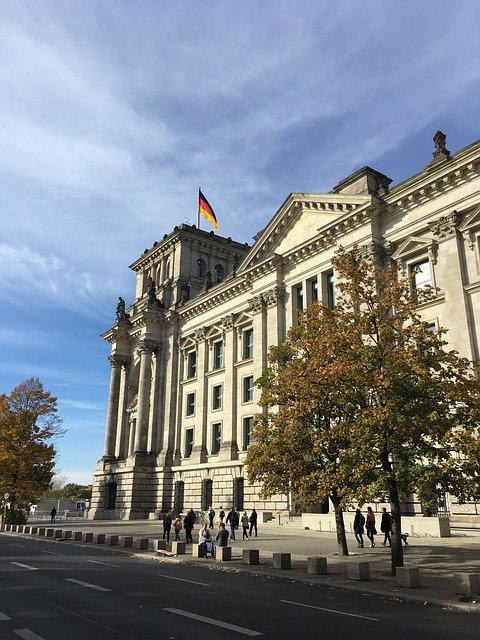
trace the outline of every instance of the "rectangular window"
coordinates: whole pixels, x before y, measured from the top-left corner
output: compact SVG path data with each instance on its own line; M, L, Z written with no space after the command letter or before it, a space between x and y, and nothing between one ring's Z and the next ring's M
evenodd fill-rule
M253 376L248 376L243 379L243 402L249 402L253 401L254 383Z
M192 392L186 395L186 416L193 416L195 412L195 394L196 393Z
M303 309L304 308L303 303L303 287L304 286L300 285L296 287L295 288L295 299L296 309L299 311Z
M211 453L216 455L220 451L221 441L221 423L214 423L212 426L212 444Z
M243 450L246 450L250 444L252 440L253 430L253 417L248 417L243 419Z
M430 262L428 258L422 260L413 264L409 265L409 271L412 276L412 288L415 290L423 288L432 284Z
M318 280L319 279L315 278L309 281L310 291L310 299L312 303L317 302L318 300Z
M189 351L187 357L187 378L194 378L196 375L197 355L196 351Z
M244 355L244 359L248 359L253 357L253 350L254 346L253 341L253 329L248 329L244 332L243 337Z
M194 428L190 428L185 430L185 456L186 458L190 457L193 451L194 439Z
M224 367L224 346L223 341L218 341L214 343L213 350L213 369L219 369Z
M325 290L324 303L329 309L333 309L335 306L335 280L334 273L335 272L331 271L326 273L324 277L325 279Z
M213 410L217 410L222 408L222 385L215 385L212 389L212 406Z

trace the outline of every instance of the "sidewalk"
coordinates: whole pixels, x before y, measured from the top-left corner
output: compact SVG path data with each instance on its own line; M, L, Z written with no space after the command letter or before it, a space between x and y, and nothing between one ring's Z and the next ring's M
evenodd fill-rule
M153 558L168 563L192 563L198 566L208 565L209 569L241 571L253 574L274 576L278 578L325 585L375 594L397 600L411 600L464 610L480 612L480 596L472 598L455 594L453 574L458 572L467 573L480 573L480 531L453 531L450 538L409 537L409 546L403 546L405 566L420 568L421 587L408 589L397 586L396 578L390 575L390 549L381 546L382 536L378 535L376 548L357 549L353 536L348 535L349 557L338 556L336 534L297 529L267 523L259 527L258 537L241 542L241 532L232 545L232 561L223 563L192 557L191 546L187 545L187 553L173 558L165 558L152 551L135 551L130 548L108 547L103 548ZM77 520L53 525L46 523L41 524L58 529L159 539L163 538L162 522L149 520L127 521L102 521ZM347 562L369 561L371 580L367 581L355 581L347 579ZM306 560L310 555L327 557L328 575L307 574ZM273 569L272 562L272 552L289 552L292 558L292 568L288 570ZM241 552L245 548L260 549L260 565L243 565ZM194 530L194 542L198 536L198 525ZM7 532L2 535L25 535ZM80 541L69 544L85 544Z

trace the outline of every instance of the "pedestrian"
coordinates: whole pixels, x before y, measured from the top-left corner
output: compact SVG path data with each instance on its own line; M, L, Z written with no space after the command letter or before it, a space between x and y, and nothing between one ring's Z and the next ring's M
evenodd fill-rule
M211 547L212 542L211 539L211 535L209 530L207 527L207 523L204 523L203 527L200 529L199 536L198 544L202 547L202 553L204 558L207 558L207 555L210 549L213 557L213 547Z
M249 532L249 536L252 537L252 531L255 530L255 537L257 537L257 513L254 507L253 509L249 519L250 525Z
M170 513L166 513L163 519L163 540L166 540L167 543L171 542L170 541L170 532L172 524L172 519Z
M375 526L375 516L371 507L372 506L368 506L367 509L366 526L366 530L367 536L370 541L370 546L375 548L375 542L374 537L377 533Z
M219 515L220 523L222 523L225 517L225 511L224 511L222 506L221 505Z
M235 541L235 531L238 527L239 521L238 515L234 508L232 507L227 516L226 521L227 525L229 522L230 526L230 539L231 541Z
M365 518L358 507L355 512L355 516L353 524L353 528L355 536L357 543L357 548L364 548L363 539L364 528L365 522Z
M209 526L212 530L214 528L214 524L215 512L211 505L208 509L207 513L209 520Z
M55 506L54 506L51 511L50 513L51 517L51 523L55 523L56 516L57 510Z
M243 528L242 540L248 539L249 538L248 533L249 523L249 519L247 514L245 510L244 512L241 520L242 530Z
M382 542L382 546L387 546L387 542L389 547L391 546L391 541L392 519L391 514L387 511L385 507L383 507L382 510L381 524L380 528L382 533L384 533L384 541Z
M179 516L178 514L173 523L173 526L175 534L175 541L180 541L180 533L182 529L183 525L180 515Z
M184 519L184 527L186 535L186 544L193 543L192 532L195 522L196 518L193 509L191 509L187 514Z
M227 547L228 543L228 533L223 522L220 522L219 529L216 538L216 542L214 546L214 557L216 557L216 547Z

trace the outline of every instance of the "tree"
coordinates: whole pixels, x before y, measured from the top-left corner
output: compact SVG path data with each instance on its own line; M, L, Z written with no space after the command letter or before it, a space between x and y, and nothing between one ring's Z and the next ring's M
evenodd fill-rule
M8 493L12 509L20 507L25 503L35 501L49 486L53 476L55 449L51 441L55 437L62 435L61 421L57 414L57 399L44 389L42 384L38 378L30 378L18 385L9 396L4 394L0 395L0 489L2 493Z
M403 274L395 264L385 267L375 256L356 249L350 252L340 249L332 261L336 272L338 296L334 310L315 303L302 315L298 326L289 330L282 359L282 348L270 351L270 369L260 380L267 411L260 423L287 420L291 431L305 429L306 407L315 408L311 415L321 426L312 443L315 452L331 437L337 441L336 426L341 426L341 439L334 465L316 464L316 478L323 491L328 485L341 493L343 502L354 494L361 502L367 497L388 495L392 514L392 572L404 563L401 542L401 501L414 491L434 503L440 493L450 491L463 498L477 496L480 467L478 425L480 414L480 390L475 365L448 348L443 328L433 332L417 313L418 305L434 301L436 291L429 287L417 291L413 286L413 278ZM269 404L268 388L284 386L290 375L299 390L296 396L279 396L279 407ZM268 440L264 430L257 428L253 435L259 440L247 458L251 462ZM311 457L312 446L296 451L296 464L302 456ZM329 415L336 418L335 429L330 432L324 428ZM286 475L293 474L293 465L282 470ZM345 473L352 461L351 476L345 479ZM327 411L321 407L327 396L329 401ZM252 477L259 477L257 471L252 464ZM298 464L299 473L304 473L304 465ZM272 412L283 418L269 417Z

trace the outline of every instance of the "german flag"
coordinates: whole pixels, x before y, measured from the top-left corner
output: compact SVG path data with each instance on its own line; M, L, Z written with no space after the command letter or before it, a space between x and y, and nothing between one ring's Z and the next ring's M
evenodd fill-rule
M199 197L198 212L212 224L215 232L218 230L218 224L217 219L213 210L207 199L205 197L199 188Z

